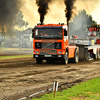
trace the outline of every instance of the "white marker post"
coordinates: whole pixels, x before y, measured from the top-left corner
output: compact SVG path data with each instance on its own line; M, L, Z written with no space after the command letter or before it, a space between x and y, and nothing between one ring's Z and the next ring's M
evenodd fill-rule
M58 82L56 80L54 83L53 89L54 93L54 98L57 90L58 92Z

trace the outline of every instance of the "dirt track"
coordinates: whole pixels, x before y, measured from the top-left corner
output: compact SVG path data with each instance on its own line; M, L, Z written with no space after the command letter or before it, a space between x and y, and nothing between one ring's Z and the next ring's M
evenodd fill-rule
M81 81L89 79L100 76L100 60L97 60L85 62L81 62L77 64L71 63L70 63L67 65L62 65L61 62L57 62L53 64L48 64L48 63L44 61L43 64L40 65L36 64L35 59L31 58L16 58L18 59L0 60L0 100L16 100L22 97L26 96L26 97L30 95L31 94L38 92L47 88L47 87L50 88L53 86L53 81L57 81L60 83L64 83Z
M7 56L20 55L32 55L33 54L33 50L10 50L6 51L0 51L0 56Z

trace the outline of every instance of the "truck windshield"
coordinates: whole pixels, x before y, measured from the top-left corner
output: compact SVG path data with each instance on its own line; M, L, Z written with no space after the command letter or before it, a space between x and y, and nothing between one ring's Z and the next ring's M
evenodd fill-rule
M47 28L49 29L45 28L43 29L41 28L37 29L35 31L35 39L62 39L62 29L60 28L61 29L57 28Z

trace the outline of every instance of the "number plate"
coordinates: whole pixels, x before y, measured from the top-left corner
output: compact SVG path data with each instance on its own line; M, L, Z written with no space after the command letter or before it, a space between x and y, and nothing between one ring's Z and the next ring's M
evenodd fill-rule
M51 57L53 55L45 55L45 57Z

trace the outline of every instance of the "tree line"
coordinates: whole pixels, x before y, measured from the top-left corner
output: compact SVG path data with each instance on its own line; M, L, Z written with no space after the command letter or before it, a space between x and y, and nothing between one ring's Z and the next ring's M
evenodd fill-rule
M85 10L81 10L81 12L80 10L77 16L76 14L69 24L70 37L71 35L75 35L79 36L80 39L85 38L86 38L86 33L87 27L90 27L92 25L97 25L97 22L93 20L91 15L87 14Z

